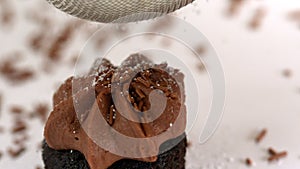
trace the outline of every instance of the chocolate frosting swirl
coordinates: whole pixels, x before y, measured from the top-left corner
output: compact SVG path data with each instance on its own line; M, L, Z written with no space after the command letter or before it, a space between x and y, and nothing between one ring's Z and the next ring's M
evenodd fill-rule
M119 67L114 66L107 59L96 60L94 65L86 76L78 77L70 77L60 87L54 95L53 100L53 110L50 115L46 124L44 134L46 141L51 148L58 150L74 149L82 152L87 160L91 169L103 169L107 168L117 161L126 158L133 158L128 156L119 154L114 152L121 151L128 151L124 148L131 144L130 151L139 155L133 159L149 162L156 161L160 145L166 141L177 137L184 133L186 122L186 108L184 104L185 98L184 92L183 75L179 70L168 67L166 63L160 64L155 64L145 57L139 54L133 54L126 59ZM119 139L111 131L113 130L129 138L143 139L143 143L132 144L128 141ZM157 139L151 139L156 136L162 136Z

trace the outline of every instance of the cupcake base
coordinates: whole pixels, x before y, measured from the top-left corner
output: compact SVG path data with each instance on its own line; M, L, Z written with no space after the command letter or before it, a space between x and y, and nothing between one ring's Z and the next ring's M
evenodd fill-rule
M177 138L168 141L161 145L161 150L166 145L179 143L168 151L160 154L156 162L151 163L128 159L124 159L116 162L111 166L107 169L185 169L185 158L187 142L185 133ZM44 140L43 142L43 150L42 154L43 160L45 164L45 169L90 169L88 164L83 154L77 151L66 150L62 150L58 151L51 148L48 145Z

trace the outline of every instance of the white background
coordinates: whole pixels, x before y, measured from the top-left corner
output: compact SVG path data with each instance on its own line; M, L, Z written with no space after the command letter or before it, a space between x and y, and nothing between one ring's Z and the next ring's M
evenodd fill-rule
M203 114L199 115L196 124L188 134L191 145L186 156L188 169L238 169L248 168L243 161L249 156L256 164L254 168L263 169L300 169L300 103L300 32L299 25L287 18L288 12L295 9L300 9L300 1L296 0L285 1L279 0L247 0L237 16L231 17L226 16L227 4L224 0L204 1L199 0L195 3L177 12L177 16L195 26L208 38L218 53L223 66L226 79L226 105L222 122L213 137L206 143L202 145L198 144L199 135L209 109L210 98L209 93L209 86L205 85L199 90L203 92L201 99ZM29 129L27 133L30 137L26 143L27 151L17 159L10 158L6 152L8 146L13 146L12 140L14 136L10 134L9 130L12 125L12 117L9 112L9 105L19 104L30 110L33 104L37 102L46 102L51 104L51 98L56 86L73 73L73 67L61 62L50 74L44 73L39 73L34 81L20 85L12 85L0 76L0 90L4 95L4 106L1 111L0 126L5 126L5 132L0 135L0 151L4 152L4 156L0 160L0 168L11 169L19 168L32 169L38 165L42 166L41 151L38 147L38 143L43 139L43 124L37 119L31 120ZM35 27L32 23L25 19L25 13L31 10L37 11L37 14L52 15L57 20L65 20L69 18L39 0L11 0L12 5L17 13L17 19L12 28L0 27L0 59L7 57L6 54L14 50L26 51L24 65L31 65L35 70L40 70L41 59L38 54L34 54L27 50L26 40ZM263 7L267 10L267 14L260 28L253 32L247 25L257 7ZM288 157L277 163L267 163L268 154L265 150L271 146L276 149L289 151ZM259 144L254 143L255 136L263 127L268 129L267 137ZM289 69L293 72L291 78L285 78L282 74L283 69ZM79 43L69 50L76 51L82 47L83 43ZM199 73L199 79L206 79L206 75ZM57 24L57 28L64 25Z

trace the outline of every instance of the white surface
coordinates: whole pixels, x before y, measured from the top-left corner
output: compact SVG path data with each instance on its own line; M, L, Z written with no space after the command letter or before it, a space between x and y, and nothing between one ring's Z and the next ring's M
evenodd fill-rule
M215 135L206 143L202 145L197 143L206 112L209 108L209 93L204 90L201 100L203 114L199 115L198 123L189 134L189 139L192 144L187 153L187 169L217 169L248 168L243 161L247 156L254 160L258 169L300 169L300 138L299 134L300 126L300 72L299 59L300 51L299 47L300 33L299 26L288 20L286 16L290 10L300 8L299 0L290 1L272 0L259 1L249 0L241 10L239 15L232 18L225 17L226 5L223 0L206 1L197 0L197 7L190 6L178 12L178 17L183 18L188 22L196 26L211 41L218 53L225 70L227 95L224 117ZM9 129L12 124L12 117L9 113L9 106L13 104L24 105L28 110L38 101L51 103L52 94L56 86L72 74L72 68L64 63L60 63L51 75L41 72L33 82L22 85L12 86L0 77L0 91L4 93L4 105L0 118L0 126L6 126L5 134L0 134L0 151L6 152L0 160L0 168L11 169L18 168L33 169L37 164L42 165L40 150L36 146L42 138L43 126L39 120L30 121L30 128L27 132L30 136L30 140L26 142L29 150L19 158L12 160L6 153L7 147L12 145L13 136L9 134ZM2 58L13 49L26 50L26 40L35 27L32 23L25 20L24 12L33 9L41 3L45 4L37 0L31 0L23 1L11 0L18 13L18 20L10 30L1 26L0 41ZM248 29L247 24L255 9L261 6L267 8L267 15L261 27L255 32ZM266 149L271 146L279 150L288 150L289 156L278 163L268 164ZM27 52L25 61L39 71L41 61L38 55ZM258 145L254 143L254 136L263 128L268 128L267 137ZM54 9L43 11L63 20L69 18ZM281 71L286 68L293 70L292 78L284 78ZM73 51L77 51L84 43L73 44ZM205 75L199 73L199 78L205 79Z

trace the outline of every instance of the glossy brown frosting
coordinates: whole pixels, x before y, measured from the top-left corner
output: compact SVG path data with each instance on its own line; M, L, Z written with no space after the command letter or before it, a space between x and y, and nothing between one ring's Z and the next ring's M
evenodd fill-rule
M100 140L107 143L116 149L120 149L128 144L119 140L113 135L99 125L99 117L105 118L106 123L118 132L130 137L137 138L149 138L163 134L165 134L157 140L147 140L148 149L138 144L131 149L140 154L140 158L133 159L148 162L152 162L156 161L160 146L163 142L177 137L184 133L186 122L186 108L184 104L184 91L183 81L184 75L177 70L169 67L165 64L154 64L145 57L139 54L134 54L130 56L118 67L113 66L108 60L97 60L94 65L86 76L78 77L71 77L62 84L53 97L53 110L50 115L46 124L44 134L46 141L51 148L58 150L77 150L83 153L88 162L91 169L106 169L117 161L128 157L117 155L98 145L95 137ZM151 117L161 108L155 105L160 105L164 100L166 104L163 111L154 121L144 122ZM156 155L150 157L142 155L149 151L153 151ZM139 121L133 121L123 117L122 113L132 117ZM147 114L141 115L141 112L147 112Z

